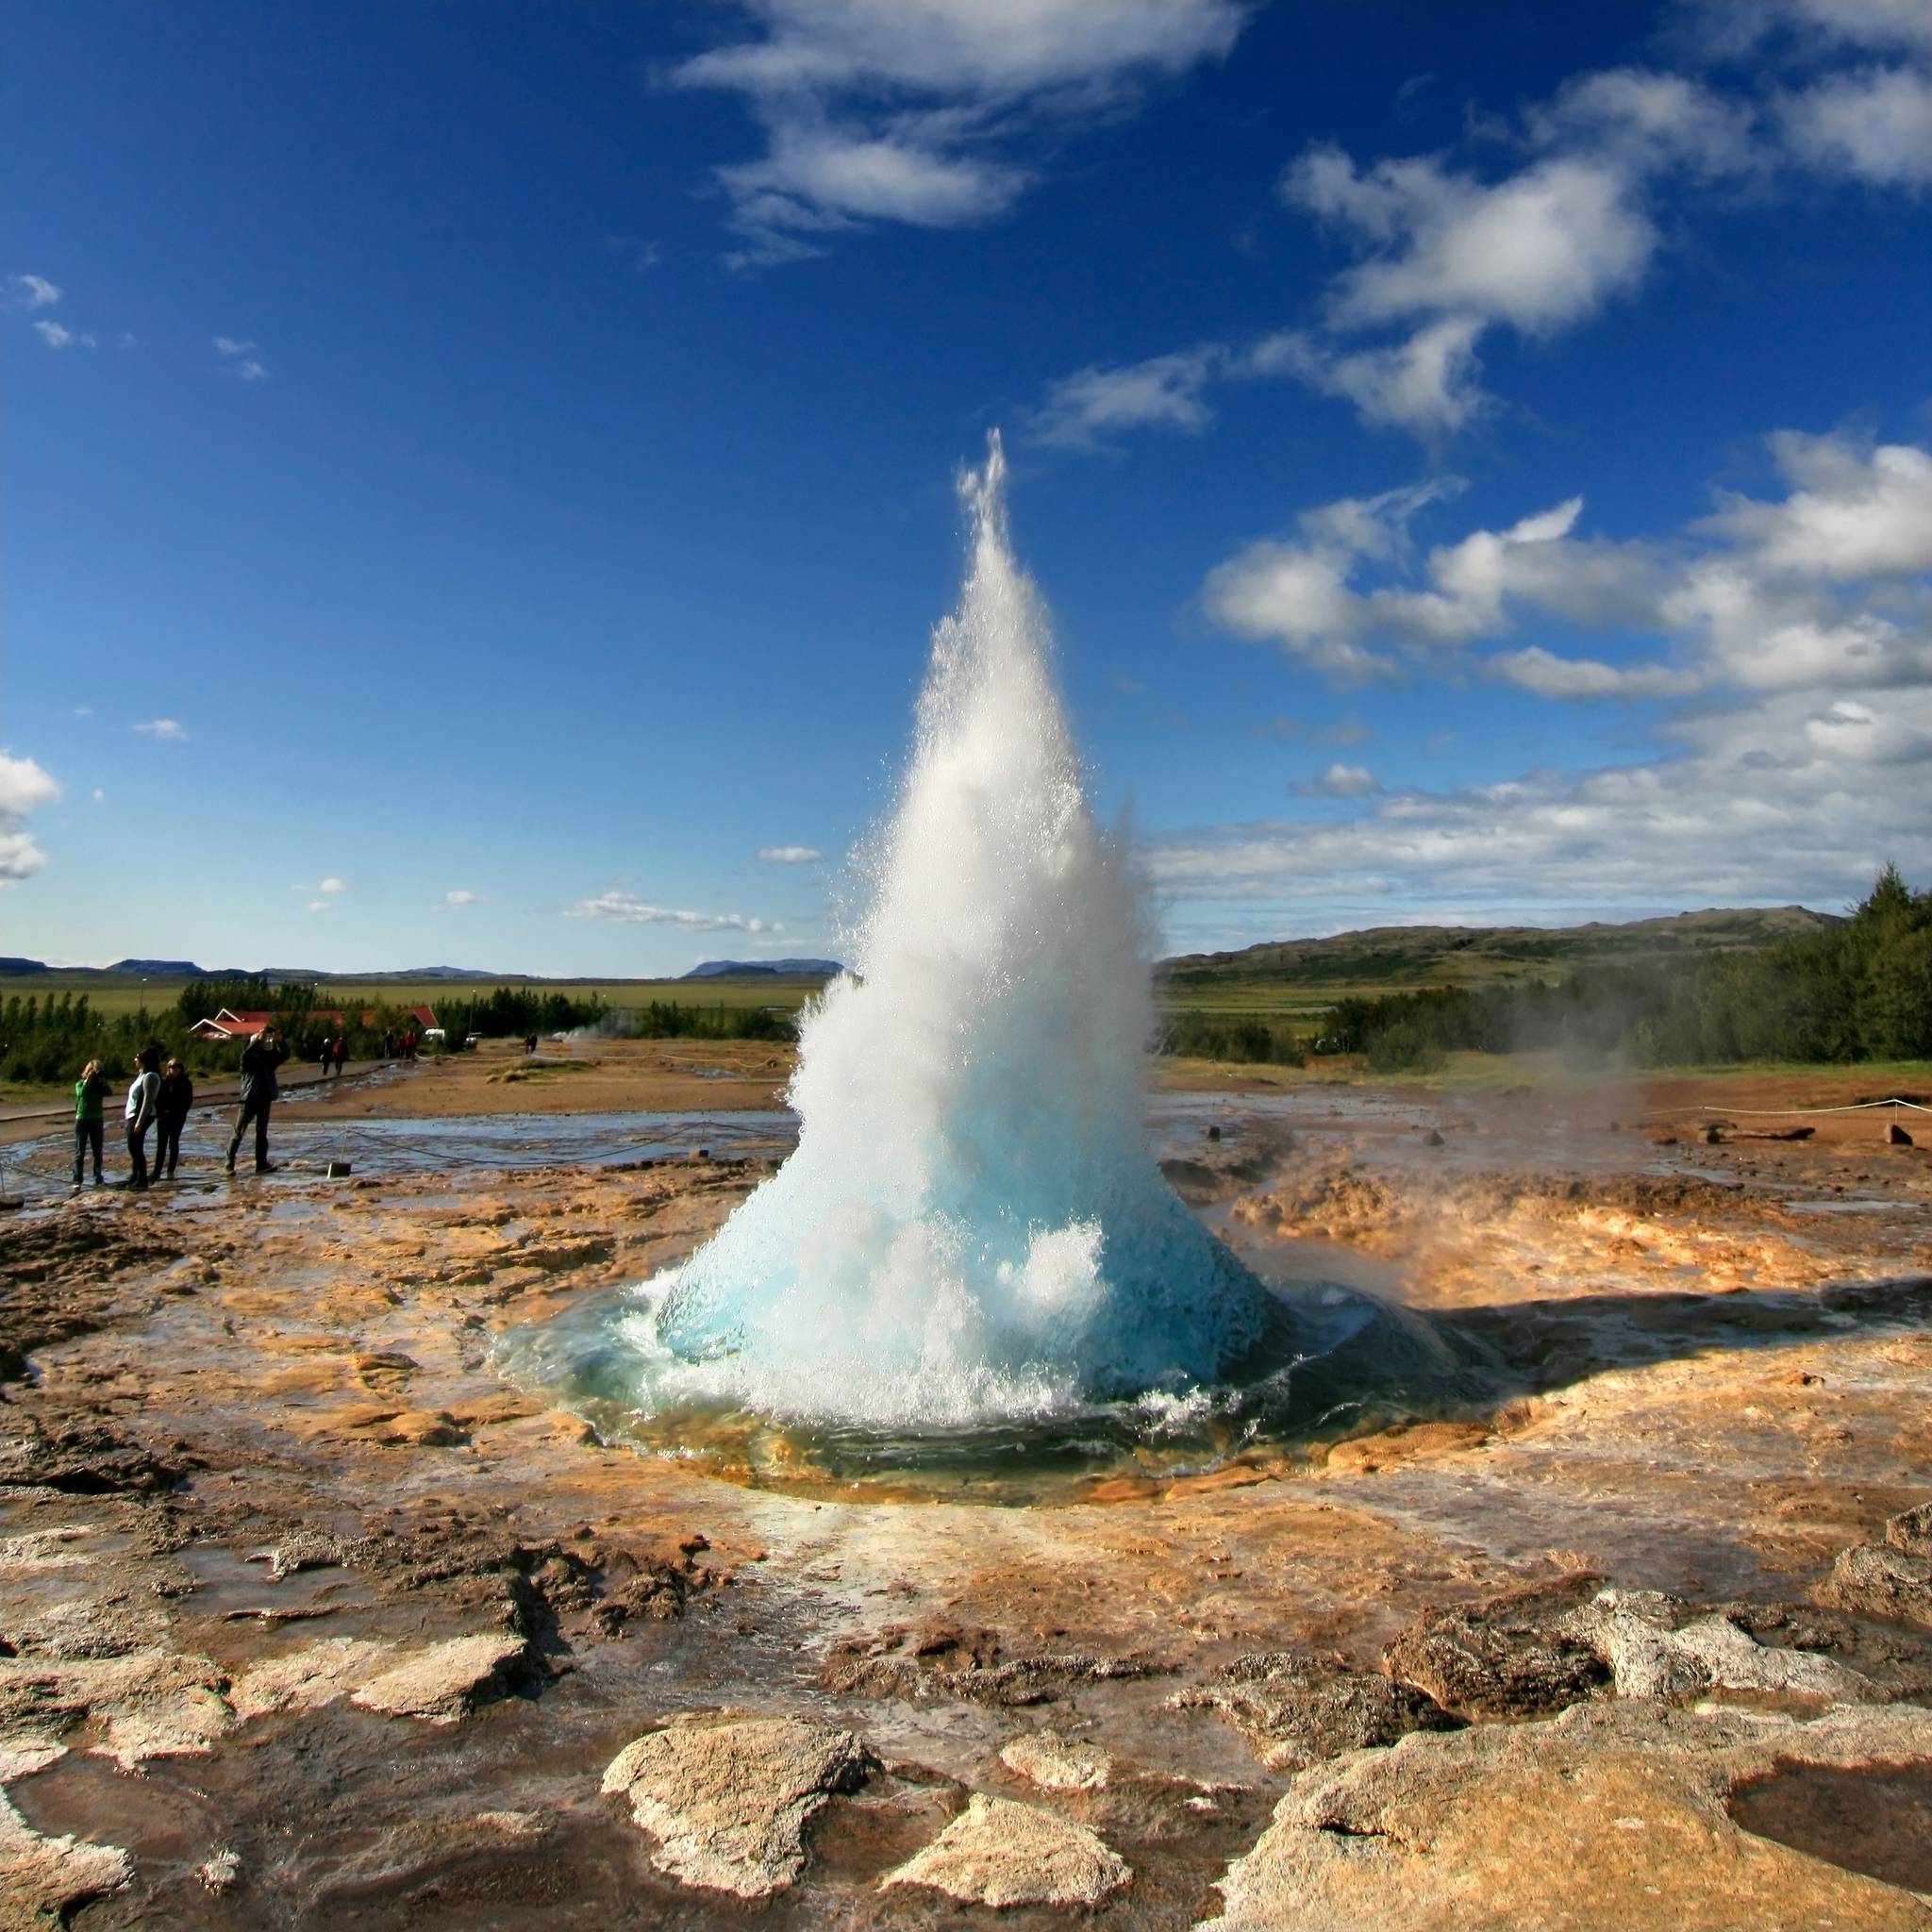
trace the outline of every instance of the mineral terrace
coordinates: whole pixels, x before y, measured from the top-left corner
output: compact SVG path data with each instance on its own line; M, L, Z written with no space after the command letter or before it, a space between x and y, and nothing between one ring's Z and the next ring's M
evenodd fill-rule
M28 1210L0 1239L0 1924L160 1927L961 1926L1374 1928L1928 1928L1932 1912L1932 1162L1865 1118L1805 1142L1750 1139L1698 1115L1612 1131L1605 1104L1566 1136L1494 1105L1415 1096L1363 1111L1345 1094L1273 1111L1220 1097L1177 1125L1176 1184L1257 1262L1374 1287L1489 1364L1479 1397L1305 1443L1257 1444L1202 1474L1112 1469L1023 1508L837 1487L802 1466L752 1483L612 1442L492 1367L492 1340L688 1253L764 1170L711 1158L328 1182L311 1173Z

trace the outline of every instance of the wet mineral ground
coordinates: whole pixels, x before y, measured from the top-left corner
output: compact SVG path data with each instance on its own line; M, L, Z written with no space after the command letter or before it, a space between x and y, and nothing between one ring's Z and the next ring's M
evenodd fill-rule
M735 1462L731 1438L641 1450L505 1371L501 1339L608 1296L690 1251L782 1152L782 1126L735 1122L700 1158L689 1122L633 1127L615 1157L548 1121L527 1144L457 1120L392 1129L332 1181L296 1141L283 1174L127 1195L36 1193L0 1230L0 1925L196 1927L958 1926L973 1924L1337 1928L1932 1927L1932 1159L1862 1115L1802 1142L1699 1116L1632 1128L1466 1098L1336 1093L1164 1098L1158 1125L1174 1183L1267 1276L1372 1292L1419 1356L1453 1364L1424 1399L1336 1399L1307 1432L1254 1431L1205 1457L1118 1451L1026 1491L867 1480L783 1441Z

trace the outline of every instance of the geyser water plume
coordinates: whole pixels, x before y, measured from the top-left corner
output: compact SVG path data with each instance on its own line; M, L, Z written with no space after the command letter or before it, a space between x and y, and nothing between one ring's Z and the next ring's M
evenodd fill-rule
M904 793L873 856L874 897L857 939L854 965L805 1016L791 1097L802 1124L796 1152L688 1262L645 1285L623 1327L637 1357L640 1406L723 1401L787 1416L944 1428L1213 1378L1260 1341L1271 1300L1255 1278L1200 1226L1161 1178L1143 1136L1142 1062L1152 1019L1142 905L1125 840L1098 826L1052 672L1046 610L1011 555L1005 520L1003 455L995 436L984 469L961 481L973 535L961 608L937 627Z

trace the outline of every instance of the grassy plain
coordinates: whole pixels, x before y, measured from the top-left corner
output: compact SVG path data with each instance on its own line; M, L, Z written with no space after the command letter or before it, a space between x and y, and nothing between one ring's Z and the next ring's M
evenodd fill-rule
M816 978L784 978L630 980L554 980L509 975L465 981L330 978L317 981L319 998L329 1007L409 1006L425 1004L436 1009L486 998L498 986L559 993L576 1000L596 996L612 1008L642 1008L655 1001L714 1011L763 1008L793 1011L824 983ZM0 979L0 995L85 994L97 1011L108 1014L138 1011L143 1005L153 1013L174 1006L188 983L186 979L55 970Z

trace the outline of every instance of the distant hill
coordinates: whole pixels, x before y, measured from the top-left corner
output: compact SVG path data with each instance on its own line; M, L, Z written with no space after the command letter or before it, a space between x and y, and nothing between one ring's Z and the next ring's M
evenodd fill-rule
M1597 922L1561 928L1407 926L1371 928L1322 938L1264 942L1237 951L1181 956L1162 960L1156 969L1156 987L1171 995L1243 981L1263 980L1296 986L1377 986L1471 985L1557 975L1581 966L1721 951L1755 950L1842 923L1838 916L1790 906L1772 908L1716 908L1618 924Z
M124 958L101 970L108 973L182 978L202 977L202 969L192 961L135 958Z
M714 960L702 963L681 976L685 980L727 977L830 977L843 970L838 961L814 958L784 958L766 961Z
M49 970L44 962L24 958L5 957L0 958L0 975L23 975L43 973Z

